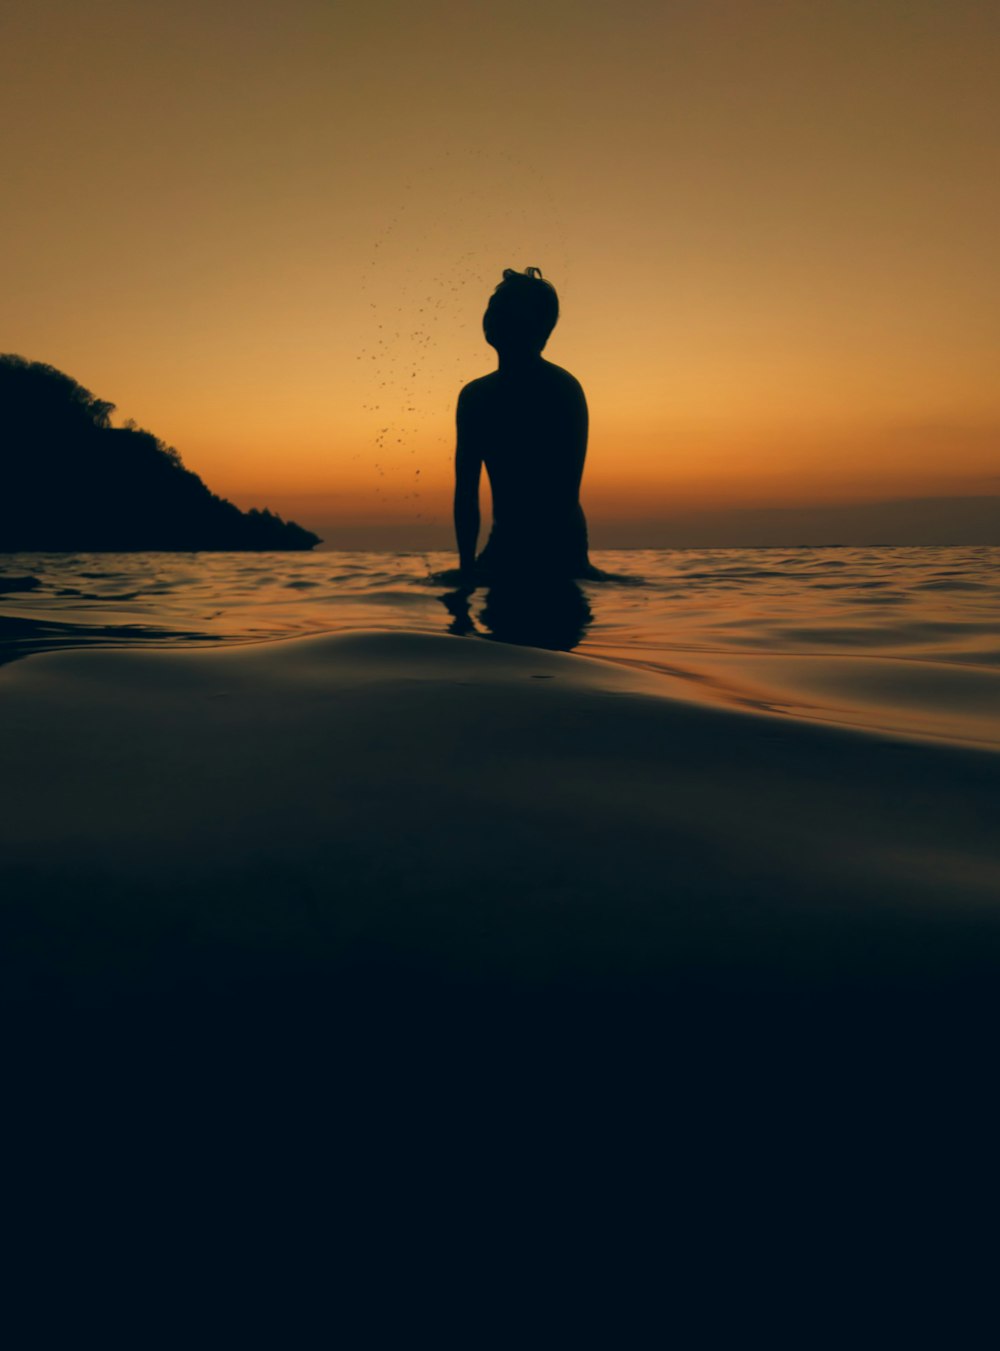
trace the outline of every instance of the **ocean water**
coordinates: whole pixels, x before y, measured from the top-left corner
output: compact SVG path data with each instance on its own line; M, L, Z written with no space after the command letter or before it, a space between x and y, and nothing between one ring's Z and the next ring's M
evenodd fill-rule
M0 556L0 662L58 649L103 646L187 647L280 641L303 635L373 629L459 635L466 641L505 641L569 651L664 674L665 692L768 714L982 746L1000 747L1000 547L657 550L594 552L594 562L617 579L547 592L459 595L429 579L455 562L451 554L354 552L307 554L10 554Z

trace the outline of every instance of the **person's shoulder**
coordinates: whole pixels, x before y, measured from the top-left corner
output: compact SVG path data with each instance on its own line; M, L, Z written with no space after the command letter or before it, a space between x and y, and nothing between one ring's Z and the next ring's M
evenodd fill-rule
M460 402L474 402L488 395L491 389L496 385L497 379L496 371L468 382L461 390L459 396Z
M472 380L463 387L458 396L456 416L467 426L490 416L495 403L496 373Z
M584 394L582 386L579 381L572 373L552 362L544 361L544 367L547 379L557 386L582 398Z

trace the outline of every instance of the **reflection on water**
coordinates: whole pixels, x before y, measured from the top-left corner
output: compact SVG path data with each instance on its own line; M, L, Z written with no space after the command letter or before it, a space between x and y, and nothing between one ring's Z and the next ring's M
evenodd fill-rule
M234 643L370 628L467 635L470 641L494 640L582 653L666 673L685 682L691 696L808 719L1000 745L1000 548L972 548L664 550L596 553L593 560L601 569L643 580L643 585L585 582L557 592L482 590L465 597L428 584L429 575L454 563L443 553L0 555L0 661L60 647Z
M578 647L593 616L587 597L576 582L565 580L531 584L522 581L492 586L487 590L477 615L473 616L473 595L464 589L446 593L440 600L453 618L447 629L450 633L463 636L477 632L496 641L551 650L570 651Z

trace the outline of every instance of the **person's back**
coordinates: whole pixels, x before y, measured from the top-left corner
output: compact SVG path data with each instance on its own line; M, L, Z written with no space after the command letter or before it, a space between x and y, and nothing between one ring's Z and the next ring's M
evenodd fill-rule
M587 406L581 386L571 374L543 359L541 352L559 314L556 293L534 268L524 273L506 271L488 306L483 323L486 340L498 351L499 367L495 373L469 383L460 394L457 417L455 524L463 580L471 584L490 583L516 576L571 578L595 575L589 564L586 522L578 499L587 445ZM478 491L482 465L486 466L493 499L493 530L484 551L476 558L479 524Z

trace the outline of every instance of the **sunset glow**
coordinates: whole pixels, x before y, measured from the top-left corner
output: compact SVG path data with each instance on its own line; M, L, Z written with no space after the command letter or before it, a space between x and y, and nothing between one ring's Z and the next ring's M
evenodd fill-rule
M337 5L321 1L152 4L43 0L5 20L0 55L7 206L1 217L5 349L59 367L174 446L211 487L245 506L268 504L325 534L327 544L443 541L448 523L455 396L463 383L493 365L479 328L483 307L504 266L538 265L560 292L563 316L545 354L580 377L591 405L592 434L584 496L595 546L647 543L650 521L691 513L993 495L1000 489L998 351L997 10L974 1L795 4L791 0L480 5L464 3Z

